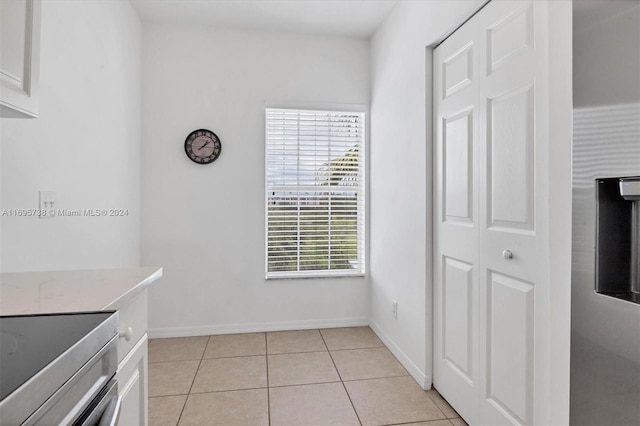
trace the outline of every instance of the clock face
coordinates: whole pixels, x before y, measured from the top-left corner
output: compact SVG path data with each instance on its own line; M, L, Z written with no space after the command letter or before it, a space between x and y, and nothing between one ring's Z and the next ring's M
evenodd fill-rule
M192 132L188 135L185 141L185 151L187 156L193 161L199 164L207 164L211 163L217 159L221 152L221 143L216 134L209 130L204 129L200 129Z

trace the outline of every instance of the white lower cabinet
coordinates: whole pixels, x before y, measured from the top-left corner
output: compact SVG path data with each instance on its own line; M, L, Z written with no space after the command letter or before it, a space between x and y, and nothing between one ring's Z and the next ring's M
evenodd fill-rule
M148 422L148 404L147 400L148 392L148 358L147 351L148 347L147 328L147 295L145 290L128 304L119 311L119 330L120 334L119 355L119 363L116 377L118 384L118 392L121 398L121 411L118 424L122 426L146 426Z
M119 365L116 377L118 382L119 390L119 394L121 397L121 412L118 424L122 426L140 426L147 425L148 421L147 414L147 396L148 392L147 367L147 337L146 334L144 336Z

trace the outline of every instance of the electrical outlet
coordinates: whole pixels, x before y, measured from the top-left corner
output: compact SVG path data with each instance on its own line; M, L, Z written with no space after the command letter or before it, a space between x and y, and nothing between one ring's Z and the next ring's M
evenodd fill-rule
M56 194L55 191L39 191L39 216L41 219L46 218L51 218L55 217Z
M392 312L394 319L397 319L397 314L398 302L394 300L392 300L392 304L393 308Z

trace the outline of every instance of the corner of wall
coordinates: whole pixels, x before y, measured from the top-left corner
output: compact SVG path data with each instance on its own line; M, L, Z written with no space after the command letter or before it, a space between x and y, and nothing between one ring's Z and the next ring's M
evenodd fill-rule
M370 327L374 332L387 347L398 360L407 370L422 389L427 390L431 389L432 381L432 377L430 373L426 373L419 368L405 353L396 342L393 341L390 336L385 333L382 329L375 321L371 320L369 324Z

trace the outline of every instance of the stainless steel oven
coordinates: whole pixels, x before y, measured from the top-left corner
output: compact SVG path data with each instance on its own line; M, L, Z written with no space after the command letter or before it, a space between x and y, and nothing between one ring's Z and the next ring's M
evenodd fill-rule
M117 365L117 331L118 315L113 312L20 316L0 317L0 425L117 425L120 404L115 376Z
M112 379L90 406L85 411L75 424L81 426L97 425L100 426L113 426L117 425L120 409L120 405L121 401L118 392L117 382Z

